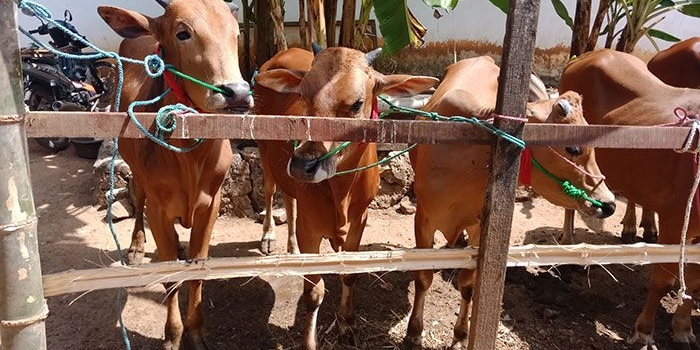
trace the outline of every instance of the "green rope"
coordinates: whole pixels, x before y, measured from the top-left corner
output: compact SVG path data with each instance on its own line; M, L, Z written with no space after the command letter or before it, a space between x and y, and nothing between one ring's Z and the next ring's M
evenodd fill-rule
M557 183L561 186L562 190L566 195L575 199L581 199L585 200L589 202L594 206L599 207L599 208L603 206L603 203L597 200L590 197L584 190L580 189L567 181L563 181L558 178L550 172L545 169L534 157L531 157L531 162L535 167L552 180Z
M395 158L407 153L411 150L417 146L417 144L413 144L407 148L393 155L386 157L379 161L372 164L353 169L346 170L344 171L336 172L334 176L343 175L352 173L369 169L386 163Z
M215 92L220 93L226 95L230 95L230 92L213 85L200 80L196 78L183 73L179 71L172 66L167 64L166 69L172 73L177 76L195 83L200 85Z
M383 96L378 96L382 101L388 104L391 111L395 111L403 113L412 114L428 118L435 121L464 122L480 127L492 134L502 138L512 143L523 150L526 145L524 141L498 128L490 122L473 117L465 117L461 116L445 117L433 112L429 112L407 107L397 106ZM593 206L601 207L604 205L599 201L594 199L587 195L586 191L580 189L566 181L562 181L544 168L541 164L531 157L531 162L539 170L562 187L564 194L575 199L582 199L590 202Z

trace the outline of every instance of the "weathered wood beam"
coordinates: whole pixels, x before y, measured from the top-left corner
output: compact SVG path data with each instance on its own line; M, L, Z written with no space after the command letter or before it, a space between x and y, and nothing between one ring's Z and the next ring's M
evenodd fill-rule
M11 0L0 0L0 341L2 350L46 349L45 319L49 315L43 292L41 269L37 239L37 217L34 205L27 153L27 140L25 134L24 111L21 66L17 33L17 4Z
M282 255L258 257L214 258L198 262L187 262L183 261L150 263L132 267L118 265L109 267L61 272L44 276L44 290L46 296L114 288L145 286L157 283L244 277L285 276L299 276L306 274L370 273L381 271L407 271L425 269L467 268L476 266L478 248L471 247L464 249L423 249L365 252L348 252L325 254ZM613 264L629 264L674 263L678 262L679 246L639 243L632 245L591 245L582 243L575 245L548 246L544 245L511 246L508 253L508 267L535 267L570 265L591 266ZM686 256L689 263L700 263L700 246L691 245L686 248Z
M384 143L456 143L463 142L489 144L492 140L491 135L479 128L463 123L386 120L381 121L304 117L273 116L213 115L192 115L177 120L177 127L171 138L213 138L291 140L299 139L353 141L370 141ZM553 124L525 124L522 138L530 145L583 146L614 148L635 148L666 149L681 148L691 128L685 127L605 126L599 125L586 126ZM143 138L144 136L123 113L50 112L28 112L26 117L28 137L110 137ZM154 125L155 113L138 113L138 119L143 125L150 126Z
M481 224L481 237L479 249L478 272L473 290L473 299L468 349L473 350L485 350L494 348L500 317L501 305L504 288L508 246L510 236L515 193L521 148L500 138L494 141L491 156L490 172ZM511 0L504 40L496 108L496 114L511 116L525 116L528 94L529 78L531 71L540 0ZM524 123L505 119L496 119L496 126L502 130L518 137L522 135Z

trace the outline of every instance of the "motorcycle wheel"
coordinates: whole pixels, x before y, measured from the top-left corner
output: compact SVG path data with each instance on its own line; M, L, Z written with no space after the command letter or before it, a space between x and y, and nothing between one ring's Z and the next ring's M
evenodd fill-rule
M49 87L42 85L34 84L36 85L31 86L28 92L27 101L28 106L31 111L45 111L52 110L51 106L55 100L54 96ZM66 149L70 144L70 139L63 137L54 137L50 138L34 138L35 142L47 150L53 153L56 153Z
M118 74L116 66L110 62L102 60L94 62L94 66L98 76L93 78L100 80L104 90L98 101L98 107L103 109L114 104L115 93L118 82Z

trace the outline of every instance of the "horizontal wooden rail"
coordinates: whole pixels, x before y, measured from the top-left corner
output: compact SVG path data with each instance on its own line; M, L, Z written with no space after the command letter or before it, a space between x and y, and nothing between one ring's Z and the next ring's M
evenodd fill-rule
M492 135L477 127L463 123L387 120L378 121L349 119L277 116L227 115L203 115L180 117L177 121L177 127L171 138L209 138L285 140L367 141L385 143L454 143L465 142L489 145ZM664 149L681 148L691 128L682 127L605 126L597 125L592 126L547 124L525 124L523 139L530 145L575 146L586 146L608 148L631 148ZM96 137L103 138L119 136L129 138L140 138L145 137L123 113L51 112L28 112L27 117L27 132L29 137ZM140 113L138 117L142 124L148 126L153 125L155 113Z
M198 279L210 280L243 277L276 276L298 276L306 274L351 273L365 273L383 271L406 271L430 269L463 268L475 268L478 254L478 248L440 249L351 252L353 253L285 255L260 257L214 258L194 263L182 262L151 263L135 267L116 266L94 269L63 272L44 276L43 281L45 296L53 296L70 293L124 287L147 286L155 283L176 282ZM672 263L678 262L679 246L638 243L633 245L595 245L583 244L564 246L545 246L531 245L510 247L508 261L510 267L532 267L570 264L581 265ZM700 246L689 245L686 252L687 262L700 263Z

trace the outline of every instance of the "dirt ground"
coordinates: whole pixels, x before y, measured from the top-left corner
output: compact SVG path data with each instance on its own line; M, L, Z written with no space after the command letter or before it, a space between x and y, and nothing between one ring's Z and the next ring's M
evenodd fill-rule
M635 317L640 310L647 292L648 267L635 266L581 267L553 268L554 276L546 273L535 276L522 269L509 269L496 349L536 350L591 349L639 349L640 345L627 345L625 339L632 333ZM83 269L111 265L117 258L115 244L104 221L105 213L92 206L94 181L91 161L76 157L71 148L57 155L47 155L30 140L30 155L35 201L39 217L39 239L43 274L49 274L74 269ZM303 280L299 277L220 280L206 283L204 293L208 343L211 349L300 349L302 309L300 298ZM391 273L362 275L357 284L356 308L358 337L362 342L355 347L339 345L335 336L334 313L339 302L340 288L337 276L325 276L327 293L318 319L321 349L399 349L413 301L412 273ZM125 349L117 322L117 290L106 290L48 298L50 315L47 321L48 348L53 350L74 349ZM166 308L162 304L164 288L159 285L148 288L129 288L125 298L123 317L133 349L160 349ZM424 342L426 349L442 349L449 345L459 305L459 294L452 285L455 271L437 271L426 305ZM563 222L563 211L536 197L532 202L516 203L511 244L554 244ZM413 246L413 217L385 210L371 211L362 244L362 250L389 250ZM262 226L249 219L221 218L216 224L210 255L216 257L261 255L257 248ZM590 243L617 244L621 217L626 205L620 201L616 215L604 221L584 221L577 216L576 240ZM658 310L656 337L660 349L670 349L670 313L674 303L667 302ZM127 219L115 224L122 246L128 245L133 220ZM148 240L147 258L155 259L153 241ZM278 227L278 233L286 232L286 226ZM439 236L435 246L445 245ZM286 247L278 244L279 253Z

